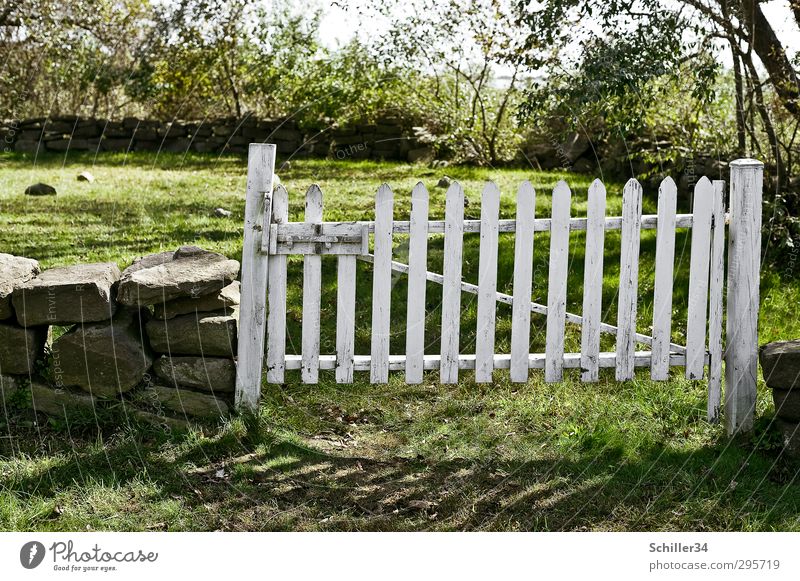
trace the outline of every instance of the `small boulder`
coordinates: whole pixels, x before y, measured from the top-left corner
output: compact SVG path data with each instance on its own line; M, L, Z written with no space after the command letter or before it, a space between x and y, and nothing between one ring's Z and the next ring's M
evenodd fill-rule
M208 313L210 314L184 315L167 320L160 320L152 319L145 325L152 349L159 353L175 355L190 355L231 357L236 354L237 342L237 327L238 313L231 315Z
M47 337L47 327L32 327L24 328L12 323L0 323L0 374L23 375L28 376L34 373L34 362L43 356L45 342Z
M12 299L11 298L13 291L21 285L40 273L40 267L38 262L32 259L0 253L0 321L13 317Z
M34 196L53 196L57 195L56 189L52 186L42 183L38 183L27 187L25 190L25 195Z
M774 342L761 346L759 357L765 382L770 388L788 390L796 387L800 388L800 340Z
M19 323L24 326L49 325L62 325L109 320L117 309L113 297L115 287L120 277L120 270L115 263L94 263L49 269L19 286L12 295L13 306Z
M442 188L446 189L449 188L452 183L453 180L449 177L447 176L443 176L438 180L437 185L438 188Z
M224 218L228 218L232 216L232 212L226 209L219 207L214 210L214 216L217 217Z
M118 301L125 305L140 306L160 304L177 298L186 297L195 298L217 292L235 280L239 272L239 263L222 255L191 246L183 246L167 258L161 253L140 259L123 271L119 286Z
M77 175L77 181L82 181L90 183L93 183L95 180L95 178L92 173L91 173L87 171L84 171Z
M234 306L240 305L240 284L238 280L234 282L215 293L196 298L180 298L154 306L154 316L159 319L170 319L180 315L221 311L225 314L232 314Z
M52 371L57 386L76 386L97 397L111 398L130 390L140 382L153 362L153 355L142 335L141 313L133 309L121 309L111 321L86 325L77 325L56 340L52 347Z
M156 385L147 389L147 393L153 396L159 404L168 409L177 413L202 418L212 419L229 413L230 407L226 401L208 394L171 387L165 387Z
M233 392L235 388L236 367L233 359L210 357L175 357L163 356L155 361L153 368L156 375L169 385L174 387L183 386L213 392Z

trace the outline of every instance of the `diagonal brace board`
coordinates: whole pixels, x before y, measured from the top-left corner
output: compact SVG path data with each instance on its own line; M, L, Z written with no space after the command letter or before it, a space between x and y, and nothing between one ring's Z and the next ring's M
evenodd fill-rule
M461 280L461 291L478 295L478 286ZM530 305L531 311L539 314L546 315L548 311L547 306L531 301ZM499 292L495 292L496 300L501 303L513 305L513 296ZM579 325L583 323L583 317L577 314L566 312L566 322ZM427 271L426 280L442 285L444 279L443 275ZM397 272L408 274L409 266L393 260L390 267ZM600 323L600 332L611 334L617 334L617 327L606 323ZM652 345L652 336L636 333L635 341L647 345ZM686 354L686 347L670 342L670 352L680 354ZM369 263L373 263L373 255L369 254L357 255L358 259Z

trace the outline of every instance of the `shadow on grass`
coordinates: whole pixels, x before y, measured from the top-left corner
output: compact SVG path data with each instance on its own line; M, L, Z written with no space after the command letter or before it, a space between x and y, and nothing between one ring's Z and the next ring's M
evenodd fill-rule
M621 447L590 445L574 453L560 456L548 452L526 459L409 458L394 456L378 459L357 450L325 450L327 442L290 441L262 428L240 433L230 431L214 438L134 432L99 445L73 445L52 462L54 441L26 455L28 470L0 474L0 491L21 498L51 499L89 485L109 489L124 489L143 479L151 484L147 505L178 497L185 513L183 528L205 530L675 530L800 530L799 469L772 453L751 450L722 441L705 448L681 451L662 446L649 447L632 458ZM134 528L175 528L168 522L153 523L145 510ZM49 516L46 528L59 530L58 517Z

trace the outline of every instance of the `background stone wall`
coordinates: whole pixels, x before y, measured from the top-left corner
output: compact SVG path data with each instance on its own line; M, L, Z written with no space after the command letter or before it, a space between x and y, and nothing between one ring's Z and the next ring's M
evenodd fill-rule
M341 126L334 123L304 129L291 119L259 119L252 117L240 120L230 118L195 121L164 121L130 118L119 121L73 117L42 118L0 122L0 134L5 150L28 153L76 151L152 151L214 153L246 153L248 144L254 142L275 143L281 155L334 157L339 158L403 160L415 161L432 155L432 150L418 137L423 129L411 127L398 118L383 118L376 123Z
M38 411L61 415L66 407L93 410L98 401L127 401L140 417L176 420L191 418L214 418L227 413L233 405L239 298L239 262L190 245L171 251L141 257L122 272L115 263L94 263L41 270L36 260L0 253L0 394L4 402L18 396Z

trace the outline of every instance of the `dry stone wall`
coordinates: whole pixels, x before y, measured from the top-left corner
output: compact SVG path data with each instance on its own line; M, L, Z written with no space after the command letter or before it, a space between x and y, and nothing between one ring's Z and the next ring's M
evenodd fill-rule
M228 413L233 407L239 300L239 262L191 245L140 258L122 272L115 263L84 264L42 270L36 260L0 253L0 394L5 402L18 394L38 412L61 415L74 409L92 410L99 401L126 401L142 419L155 418L169 423L192 418L215 418Z
M5 150L33 154L44 152L87 151L150 151L214 153L246 153L249 143L267 142L276 144L279 154L287 156L305 156L413 161L432 157L434 151L418 137L422 131L397 118L387 117L375 123L357 123L341 126L331 123L309 128L300 126L292 119L261 119L250 117L240 120L231 118L196 121L163 121L133 118L126 118L120 121L82 118L73 116L0 121L0 135Z
M788 457L800 458L800 340L774 342L764 345L760 351L760 362L764 378L767 385L772 391L777 427L781 435L784 451Z

